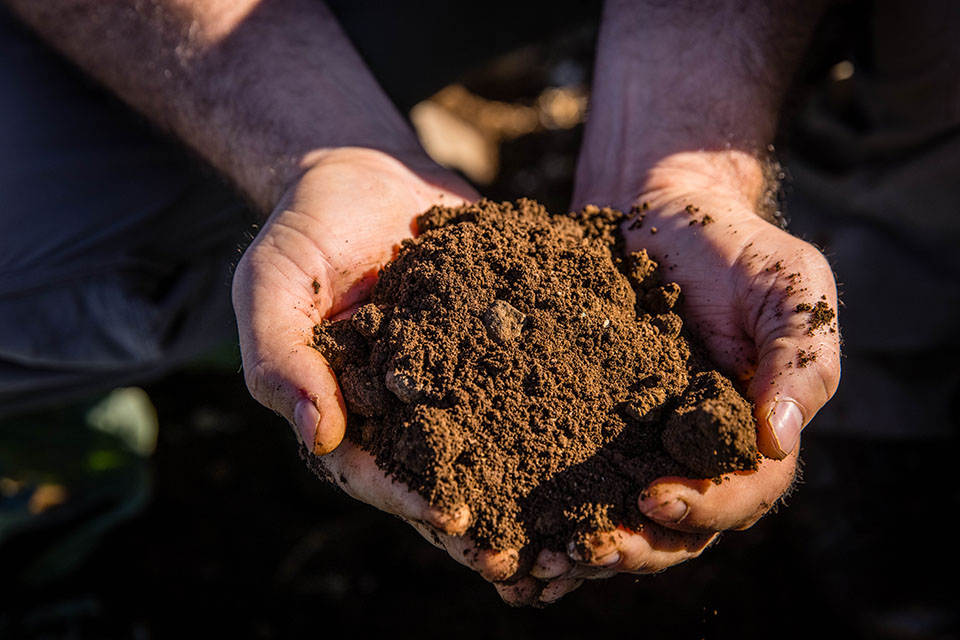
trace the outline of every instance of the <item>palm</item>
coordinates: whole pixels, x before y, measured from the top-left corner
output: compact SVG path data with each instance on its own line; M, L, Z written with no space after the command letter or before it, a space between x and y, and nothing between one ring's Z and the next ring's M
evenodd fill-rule
M322 464L332 479L349 495L409 521L430 541L447 549L459 562L467 563L490 580L505 580L517 570L515 556L490 552L473 552L470 540L462 536L471 519L467 508L443 514L379 469L371 455L344 438L345 409L333 372L319 353L311 347L313 326L327 319L351 314L369 295L381 267L392 258L400 242L414 233L414 217L434 204L454 205L476 196L471 189L452 176L440 173L427 180L391 159L362 149L348 154L348 160L325 163L307 172L272 216L239 265L234 280L234 302L237 313L245 375L252 394L262 403L286 415L310 449L323 456Z
M789 332L796 320L794 308L801 302L812 303L825 294L832 308L835 303L835 291L831 273L819 253L808 244L756 218L752 218L746 224L739 222L735 229L716 222L705 227L699 223L655 236L634 234L627 243L635 247L645 244L654 256L660 256L667 277L680 283L683 293L683 312L689 327L723 369L743 380L749 380L755 373L759 355L765 344ZM815 339L806 343L808 349L830 348Z
M716 190L681 187L647 194L648 214L641 225L626 223L627 251L646 249L661 265L663 277L682 286L682 311L687 327L721 368L747 385L747 394L757 407L760 450L777 459L765 458L757 471L730 475L720 486L707 481L675 477L662 478L642 490L640 508L656 522L635 533L622 530L597 534L572 575L606 575L614 571L646 571L662 569L697 555L719 531L749 527L774 504L793 481L798 450L778 451L767 420L770 407L783 397L807 402L807 421L835 390L839 364L838 334L825 329L808 335L808 318L794 309L798 303L812 303L824 296L829 307L836 309L836 293L832 274L823 256L812 246L763 221L733 192L718 185ZM812 366L799 367L798 352L819 354Z
M701 194L672 194L659 217L662 229L653 235L644 226L628 235L628 244L633 250L644 244L660 260L667 277L680 283L683 293L683 311L689 327L722 369L749 385L748 394L758 407L757 420L765 421L767 408L777 397L807 398L807 421L826 400L839 368L839 335L832 324L813 331L808 313L796 311L798 305L815 306L821 299L831 310L836 308L836 288L828 263L814 247L758 218L752 211L720 197ZM761 447L776 457L761 428ZM701 224L706 215L713 221Z
M253 271L252 277L270 291L270 295L284 294L274 305L277 317L290 314L291 307L284 308L279 302L294 303L300 312L310 315L314 323L341 312L367 298L380 268L389 260L402 240L413 235L413 218L431 205L446 198L450 201L461 197L442 187L431 192L411 174L390 175L377 167L358 166L354 163L338 163L309 172L267 224L262 237L245 256Z

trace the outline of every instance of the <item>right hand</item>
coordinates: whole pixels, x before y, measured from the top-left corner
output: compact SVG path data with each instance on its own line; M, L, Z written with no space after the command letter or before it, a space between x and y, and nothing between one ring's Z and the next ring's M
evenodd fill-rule
M332 151L306 171L287 192L237 266L232 286L245 376L249 391L260 403L286 417L308 449L318 456L332 479L350 496L400 517L413 525L427 540L447 550L459 562L473 568L489 581L503 581L517 573L518 553L513 550L498 552L477 549L464 534L472 519L466 505L451 512L442 512L379 469L372 456L344 437L347 412L332 369L312 345L312 328L326 319L349 317L369 296L380 268L393 257L401 241L414 235L416 216L435 204L453 206L478 198L473 189L453 174L425 160L417 162L418 171L382 152L356 148Z

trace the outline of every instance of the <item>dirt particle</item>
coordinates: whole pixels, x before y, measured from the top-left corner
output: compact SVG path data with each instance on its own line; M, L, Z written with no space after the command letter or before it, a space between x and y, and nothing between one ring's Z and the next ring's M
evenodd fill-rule
M626 274L632 285L636 288L645 288L656 283L653 277L657 269L658 265L655 261L650 258L646 250L642 249L641 251L628 254L626 261Z
M649 289L645 294L643 300L643 306L652 313L659 314L665 313L671 310L678 301L681 291L678 284L672 282L662 286Z
M412 375L394 370L386 371L384 378L385 387L390 391L402 402L406 404L414 403L423 399L426 395L424 385L415 379Z
M799 368L804 368L817 359L817 353L814 351L806 350L802 349L798 349L798 353L797 364Z
M807 335L813 335L814 331L832 322L836 316L835 312L825 300L819 299L814 306L807 303L800 303L796 305L795 310L798 313L809 313Z
M819 300L814 307L811 313L810 324L810 328L814 330L826 325L832 322L836 315L835 311L830 307L828 303L823 300Z
M503 300L496 300L483 312L483 321L489 336L501 344L507 344L520 336L526 317L527 316Z
M682 456L688 466L699 475L711 477L739 469L752 468L756 465L756 436L734 426L750 420L752 408L750 404L735 392L730 382L716 371L697 373L684 391L676 408L667 419L662 438L665 449L676 457ZM722 457L717 454L722 450L729 454Z
M367 338L373 338L379 331L384 317L382 312L373 304L366 304L358 309L351 320L352 326L363 336Z

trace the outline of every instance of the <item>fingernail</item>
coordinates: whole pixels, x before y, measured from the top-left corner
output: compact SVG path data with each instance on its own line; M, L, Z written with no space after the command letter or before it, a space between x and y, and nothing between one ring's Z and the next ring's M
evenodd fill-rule
M314 452L316 443L316 434L318 429L320 418L320 414L313 401L305 398L299 401L295 407L294 414L294 420L297 431L302 441L311 452Z
M790 401L780 401L773 408L767 418L777 447L784 456L788 455L797 445L803 425L803 417L798 405Z
M662 522L676 524L683 520L689 512L690 508L688 504L679 498L675 498L666 502L660 502L650 498L641 498L639 507L644 514L652 519Z
M606 556L596 559L593 564L604 567L609 567L614 565L620 562L621 556L618 551L614 551Z
M467 506L463 505L447 512L436 508L431 508L427 514L427 519L430 524L440 529L445 533L452 535L462 535L469 528L470 520L470 511Z

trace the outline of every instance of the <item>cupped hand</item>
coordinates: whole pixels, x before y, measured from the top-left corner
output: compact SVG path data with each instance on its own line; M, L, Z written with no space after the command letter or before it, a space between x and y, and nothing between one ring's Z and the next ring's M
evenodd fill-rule
M342 148L324 155L300 176L284 196L238 264L233 281L233 302L237 318L244 373L249 391L261 403L285 417L293 425L309 450L321 456L335 449L344 437L345 407L331 368L312 346L312 328L326 319L350 315L370 294L380 268L391 259L402 241L414 235L414 218L434 204L455 205L477 197L472 189L452 174L426 162L417 170L384 153L370 149Z
M571 579L605 577L619 571L653 573L699 555L721 531L747 529L769 511L792 486L796 472L801 431L836 391L840 374L840 337L836 319L837 295L834 277L826 259L816 248L757 216L757 184L746 189L725 160L702 152L674 157L651 172L644 188L622 196L592 192L589 184L578 184L575 204L609 205L637 212L624 226L628 251L647 250L660 264L664 278L682 286L682 313L688 326L722 370L740 381L754 405L758 429L758 446L763 456L757 470L727 474L719 485L707 480L676 477L661 478L639 491L638 506L650 520L639 532L622 528L596 534L584 544L572 545L567 555L542 553L533 574Z
M292 185L238 264L233 283L233 301L237 317L244 372L249 391L258 401L288 419L310 452L316 455L332 480L351 496L407 520L432 542L447 548L457 561L470 566L490 581L503 581L517 571L517 553L478 551L463 534L471 521L468 507L442 513L379 469L370 454L344 438L347 412L333 372L319 352L311 347L313 327L328 318L347 317L368 298L380 268L393 257L401 241L414 235L414 217L435 204L453 206L478 197L469 185L429 162L405 163L372 149L340 149L323 156Z

